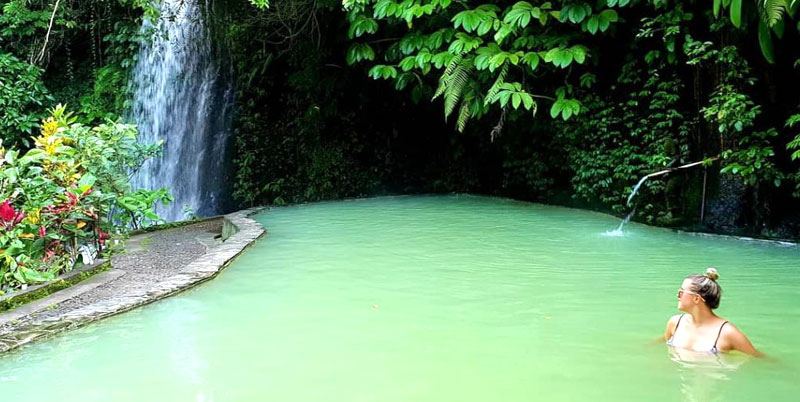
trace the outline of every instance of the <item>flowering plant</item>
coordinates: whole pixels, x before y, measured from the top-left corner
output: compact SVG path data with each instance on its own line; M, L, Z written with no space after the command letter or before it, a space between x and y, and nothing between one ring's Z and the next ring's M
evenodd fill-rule
M50 116L42 122L41 135L34 139L34 147L21 156L17 150L3 148L0 141L0 245L0 291L5 292L20 285L54 279L60 273L71 269L80 256L86 264L105 248L106 242L115 225L124 225L138 227L161 221L152 209L155 202L167 203L172 200L166 189L133 191L128 177L147 159L158 154L161 145L144 145L137 142L135 126L110 121L97 127L91 128L75 123L75 118L60 105L50 111ZM138 195L151 202L132 203L127 200Z

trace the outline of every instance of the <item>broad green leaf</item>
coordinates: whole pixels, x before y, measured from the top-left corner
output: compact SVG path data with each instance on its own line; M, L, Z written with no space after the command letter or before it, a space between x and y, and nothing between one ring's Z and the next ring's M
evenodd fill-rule
M597 32L599 25L598 16L592 16L587 20L585 22L585 29L592 34L594 34Z
M742 5L741 0L731 0L730 11L730 17L731 21L735 27L740 28L741 26L741 9Z
M521 94L521 96L524 106L526 110L531 110L535 103L533 99L529 94L525 93L526 94Z
M376 65L369 71L368 75L376 80L380 78L384 79L397 78L397 72L396 68L392 66L382 65Z
M587 49L582 46L578 45L579 46L573 46L570 50L571 53L574 59L577 63L582 64L585 60L586 54L586 50Z
M562 116L563 120L567 121L572 114L572 112L573 112L571 107L566 107L562 109Z
M761 48L762 53L764 57L769 63L774 64L775 62L773 43L770 30L768 26L763 21L759 21L758 32L759 43Z
M446 51L438 53L431 58L432 63L437 69L447 65L456 56L451 53Z
M96 181L96 177L90 173L85 173L78 182L78 188L82 194L94 185Z
M535 70L539 63L540 58L538 54L535 52L527 52L522 58L522 62L529 65L531 69Z
M773 31L779 39L782 39L783 37L784 32L785 28L785 24L783 19L779 19L772 25L772 29Z
M375 54L373 50L369 44L361 43L355 43L350 46L347 55L347 62L350 66L358 62L366 60L374 60Z
M579 23L583 21L586 15L584 8L579 5L574 5L570 7L569 16L569 20L574 23Z
M416 61L416 57L414 56L407 56L399 63L399 67L404 71L409 71L414 68Z
M500 44L509 34L513 33L513 25L503 24L497 32L495 33L494 38L495 41Z
M512 105L514 109L518 109L521 102L522 101L520 96L518 93L514 93L512 96Z
M561 113L563 105L563 101L561 100L557 100L557 101L553 103L552 108L551 106L550 114L552 118L555 118Z

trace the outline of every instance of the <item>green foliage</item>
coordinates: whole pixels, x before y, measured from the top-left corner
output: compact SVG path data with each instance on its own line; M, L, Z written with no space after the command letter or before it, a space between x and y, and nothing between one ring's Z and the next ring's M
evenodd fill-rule
M35 138L35 147L22 154L14 148L5 149L0 145L0 218L0 290L4 291L23 284L52 280L59 273L70 270L80 254L85 258L95 250L101 252L115 225L139 227L161 221L153 212L154 202L168 202L170 198L165 189L153 191L131 189L128 174L139 168L144 161L158 152L159 145L146 146L137 142L135 127L113 122L90 128L77 123L75 118L60 105L50 111L50 117L42 122L41 135Z
M269 8L269 0L250 0L250 3L254 5L256 7L263 10Z
M40 111L42 103L51 99L43 84L41 77L42 73L41 69L21 61L9 53L0 52L0 108L2 112L0 116L0 136L7 145L28 147L30 144L28 138L33 132L42 116Z
M493 107L503 110L510 107L512 113L535 112L538 106L537 99L552 102L551 115L568 119L580 112L578 99L565 97L569 90L553 96L544 95L541 91L556 91L561 86L553 87L546 83L564 78L570 87L573 70L579 69L592 56L592 48L586 44L588 37L608 32L612 24L620 20L618 13L604 4L575 3L565 1L547 2L535 5L525 1L484 4L468 1L455 3L459 6L454 8L450 3L436 0L429 2L381 0L364 0L344 3L350 25L350 38L359 38L359 42L352 45L347 57L348 64L374 60L381 53L386 62L369 69L369 76L378 79L395 79L397 89L406 89L409 83L407 75L394 73L389 67L420 74L413 90L434 85L433 79L425 77L439 69L434 98L443 97L445 117L458 111L457 126L460 132L465 129L467 121L488 115ZM384 31L389 38L364 41L367 36L375 36ZM370 46L379 43L379 47Z
M687 162L688 155L688 142L689 129L683 114L679 111L681 83L674 75L654 69L645 72L640 62L632 61L625 65L617 81L616 103L608 103L595 96L588 95L584 102L588 109L584 117L562 126L562 134L567 141L565 145L568 155L575 197L582 199L590 203L601 203L620 213L626 209L625 201L632 187L643 175ZM648 181L637 196L639 214L651 222L669 213L676 206L662 201L665 181L658 179Z

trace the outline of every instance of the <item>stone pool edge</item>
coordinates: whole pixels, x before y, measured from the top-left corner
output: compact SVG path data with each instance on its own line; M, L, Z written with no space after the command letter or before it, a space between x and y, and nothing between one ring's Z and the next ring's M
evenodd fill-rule
M266 228L249 217L265 209L264 207L256 207L224 215L223 220L231 226L234 231L225 241L188 264L175 274L139 293L100 301L37 324L17 329L12 332L0 334L0 354L7 352L34 341L46 338L61 332L78 328L101 319L126 312L138 307L169 297L214 278L228 266L245 250L266 233Z

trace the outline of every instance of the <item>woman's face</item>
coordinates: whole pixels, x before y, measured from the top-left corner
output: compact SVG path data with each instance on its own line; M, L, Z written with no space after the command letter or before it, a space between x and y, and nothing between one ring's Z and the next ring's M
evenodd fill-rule
M691 307L694 306L700 297L692 290L692 281L689 279L685 279L682 283L680 288L677 293L678 301L678 306L677 306L679 310L688 312Z

